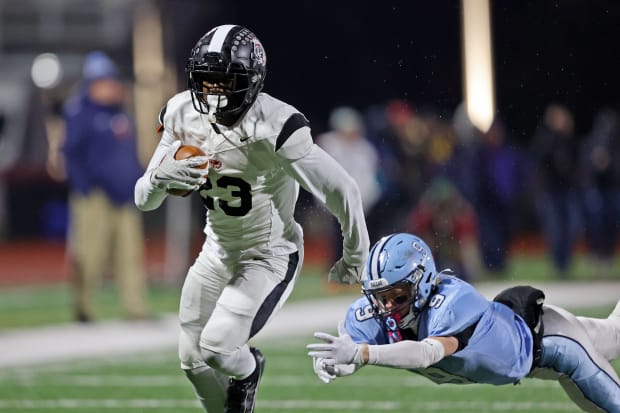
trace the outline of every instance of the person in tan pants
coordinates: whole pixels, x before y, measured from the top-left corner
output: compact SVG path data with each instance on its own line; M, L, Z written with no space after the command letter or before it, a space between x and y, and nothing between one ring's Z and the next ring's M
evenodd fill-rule
M133 190L135 182L142 174L144 169L139 161L137 153L137 140L134 122L124 108L126 89L120 78L116 64L103 52L96 51L87 54L83 68L83 79L76 92L66 103L63 114L66 128L63 149L69 186L70 226L68 250L73 271L73 280L75 300L75 317L77 321L88 322L94 318L93 299L104 275L109 271L115 276L126 315L130 319L146 318L148 314L142 217L133 202Z
M76 318L81 321L87 321L93 318L92 303L105 269L109 269L115 275L124 309L129 318L138 319L146 317L148 312L145 298L146 284L145 270L143 261L144 251L142 236L143 232L141 216L133 205L115 206L108 198L102 190L96 190L86 196L73 194L70 198L72 224L70 244L75 273L74 278L74 289L76 300Z

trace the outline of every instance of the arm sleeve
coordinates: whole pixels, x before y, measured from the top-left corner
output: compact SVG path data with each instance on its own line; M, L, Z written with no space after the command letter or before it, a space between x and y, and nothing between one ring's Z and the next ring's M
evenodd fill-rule
M398 368L409 369L426 368L438 362L444 357L445 351L442 343L437 340L431 338L427 338L421 341L416 341L406 340L392 344L380 345L368 345L368 364Z
M285 154L306 152L305 154L293 161L284 158L284 168L299 182L301 186L316 197L336 217L340 224L343 236L343 259L349 266L363 266L367 257L369 246L369 238L364 216L359 188L355 182L340 164L315 144L307 145L304 135L310 135L307 128L302 128L293 133L283 148Z
M151 181L151 176L154 171L161 162L163 158L172 144L176 139L169 131L164 130L162 138L156 148L150 160L145 172L136 182L134 190L134 200L138 209L145 211L153 210L159 207L167 196L166 190L156 187Z

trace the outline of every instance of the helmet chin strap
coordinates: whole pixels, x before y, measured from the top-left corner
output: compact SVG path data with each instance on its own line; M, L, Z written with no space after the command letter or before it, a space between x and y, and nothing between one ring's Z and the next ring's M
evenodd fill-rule
M410 304L409 311L406 315L400 318L399 323L399 327L403 329L411 328L413 327L419 313L414 307L413 300ZM410 289L410 293L412 297L416 297L417 284L411 284Z

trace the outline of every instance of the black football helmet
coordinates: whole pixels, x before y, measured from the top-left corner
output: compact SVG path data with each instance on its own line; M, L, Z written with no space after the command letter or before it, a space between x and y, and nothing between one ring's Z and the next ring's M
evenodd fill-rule
M266 73L266 54L262 45L256 36L249 29L235 25L223 25L214 28L208 32L200 39L192 50L186 66L186 71L193 104L197 111L204 114L214 114L216 123L228 126L233 125L238 119L244 115L256 99L264 84Z

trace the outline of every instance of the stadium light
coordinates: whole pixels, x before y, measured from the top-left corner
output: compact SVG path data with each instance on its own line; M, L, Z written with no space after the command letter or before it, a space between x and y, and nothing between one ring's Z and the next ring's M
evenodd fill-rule
M46 89L50 89L56 86L62 78L63 73L59 58L56 54L50 53L44 53L35 57L31 69L31 77L35 85L40 88Z
M461 0L463 52L464 93L467 113L473 125L484 132L488 131L493 121L495 113L494 84L490 19L490 7L489 0Z

